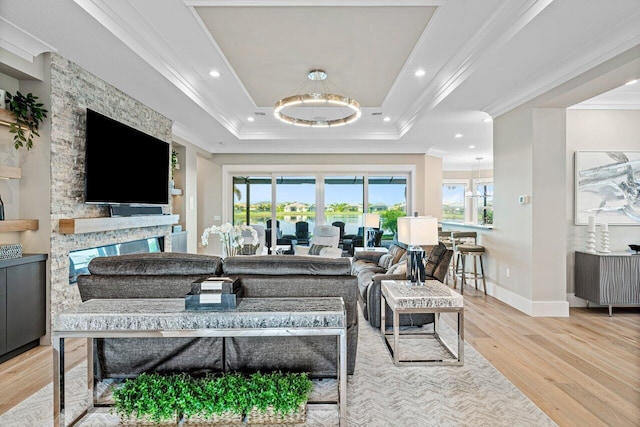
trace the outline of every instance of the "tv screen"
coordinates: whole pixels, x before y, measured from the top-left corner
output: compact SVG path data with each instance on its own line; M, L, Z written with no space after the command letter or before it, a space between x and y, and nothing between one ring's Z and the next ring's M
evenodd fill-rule
M159 139L91 110L87 108L86 133L85 185L85 203L101 204L168 205L169 181L169 144Z

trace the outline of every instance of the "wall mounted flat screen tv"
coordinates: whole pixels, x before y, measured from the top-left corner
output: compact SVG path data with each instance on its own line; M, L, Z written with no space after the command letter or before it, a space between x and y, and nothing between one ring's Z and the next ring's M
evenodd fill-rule
M169 181L169 144L159 139L91 110L87 108L86 129L85 189L85 203L97 204L168 205Z

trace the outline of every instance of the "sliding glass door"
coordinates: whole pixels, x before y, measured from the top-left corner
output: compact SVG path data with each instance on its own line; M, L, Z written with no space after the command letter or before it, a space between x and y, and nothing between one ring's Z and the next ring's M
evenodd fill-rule
M380 214L381 221L381 227L384 233L381 239L388 240L393 240L397 231L397 217L406 216L407 210L407 176L370 176L368 180L368 212Z
M281 233L285 236L296 236L296 222L307 222L308 233L312 233L315 225L316 213L316 178L307 176L278 176L275 181L276 189L276 217L280 224Z
M319 172L312 174L281 174L275 173L231 175L233 185L232 192L233 224L261 225L274 234L267 237L267 243L272 242L270 246L274 248L276 243L271 237L278 239L298 238L302 228L307 228L309 240L316 224L331 224L338 221L345 223L344 234L357 234L365 212L381 214L381 227L385 233L384 239L392 239L396 231L396 217L406 215L408 201L407 196L409 176L399 174L378 176L365 174L357 175L340 174L332 175ZM276 223L277 227L271 227L271 223Z
M233 176L233 221L234 225L244 224L255 225L261 225L267 228L267 222L271 217L272 205L271 176Z
M364 176L333 176L324 178L324 215L326 224L331 224L336 221L340 221L345 223L344 234L356 234L359 226L362 226L362 217L364 202Z

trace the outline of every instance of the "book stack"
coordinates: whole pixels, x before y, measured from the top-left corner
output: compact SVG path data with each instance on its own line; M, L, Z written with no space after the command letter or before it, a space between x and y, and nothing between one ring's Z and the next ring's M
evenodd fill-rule
M238 278L222 277L208 277L194 281L190 292L185 296L185 310L222 310L235 309L243 294L243 289Z

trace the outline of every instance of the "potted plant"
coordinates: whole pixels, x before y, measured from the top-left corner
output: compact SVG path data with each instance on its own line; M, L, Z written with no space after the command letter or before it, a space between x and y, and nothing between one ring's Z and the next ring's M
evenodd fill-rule
M33 136L40 136L38 132L40 123L47 117L47 110L43 108L43 104L37 102L38 97L29 92L26 96L17 91L13 96L7 92L6 95L9 102L9 108L15 115L16 121L10 125L10 133L14 133L14 145L15 149L25 146L29 151L33 146Z
M127 380L113 391L115 410L124 424L146 425L150 423L159 424L171 424L182 423L186 425L229 424L245 421L249 424L280 423L303 423L306 419L306 403L312 387L311 381L305 373L287 373L275 372L267 374L256 373L249 375L238 373L227 373L196 378L183 373L170 375L142 374L135 378Z

